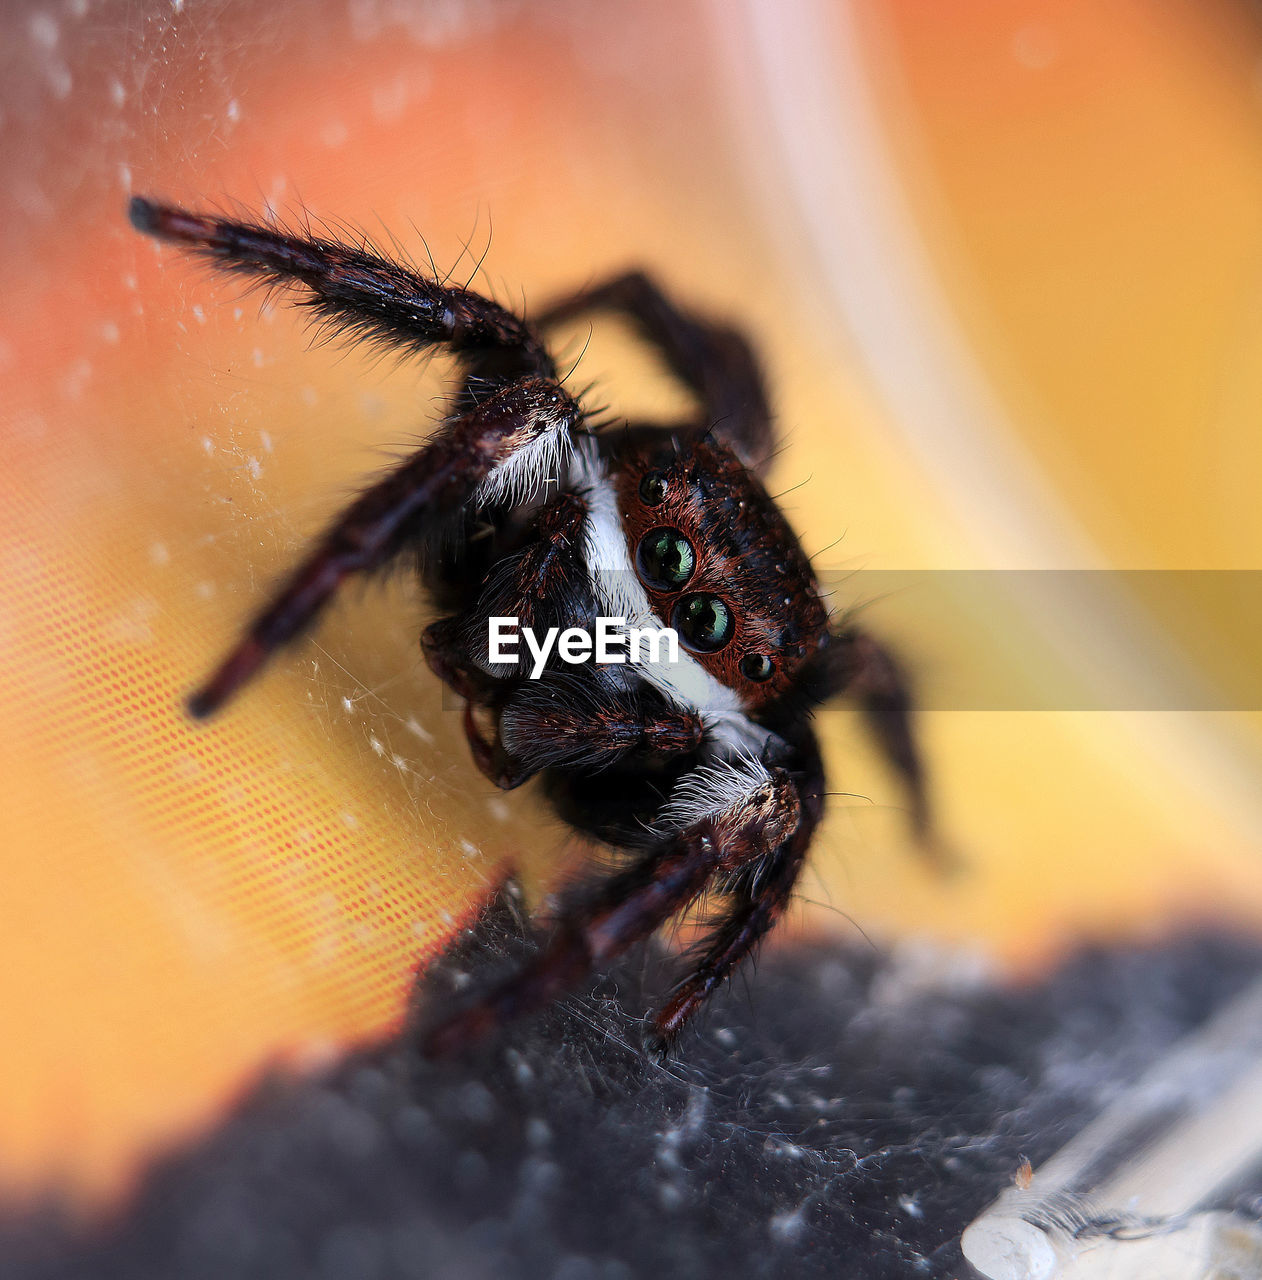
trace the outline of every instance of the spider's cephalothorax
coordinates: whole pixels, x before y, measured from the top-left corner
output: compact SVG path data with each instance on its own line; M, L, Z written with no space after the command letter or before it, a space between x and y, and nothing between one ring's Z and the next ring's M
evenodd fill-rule
M530 323L474 293L427 277L374 249L136 200L129 211L137 229L183 245L260 283L294 288L299 302L349 332L418 352L442 346L459 357L464 376L452 414L422 448L376 482L334 520L189 704L197 717L216 711L282 646L304 632L346 577L377 569L407 550L417 551L422 579L443 616L421 638L430 667L466 701L465 728L476 764L499 786L513 787L538 773L558 810L576 829L625 851L623 868L572 890L535 957L504 983L428 1029L430 1051L451 1051L517 1013L541 1006L705 896L708 931L687 972L653 1022L655 1038L666 1044L775 923L789 899L823 809L824 778L810 719L813 706L842 691L855 695L886 754L907 784L916 831L929 831L924 781L910 726L910 702L897 662L854 626L831 627L808 559L760 478L774 445L769 407L755 356L741 333L680 311L644 274L630 273L560 302ZM541 335L555 324L596 308L623 312L696 396L697 416L683 423L630 423L596 432L562 383ZM639 664L549 659L536 679L527 659L506 660L490 651L488 620L505 616L532 628L590 628L603 616L635 628L672 627L680 640L677 661L658 651Z

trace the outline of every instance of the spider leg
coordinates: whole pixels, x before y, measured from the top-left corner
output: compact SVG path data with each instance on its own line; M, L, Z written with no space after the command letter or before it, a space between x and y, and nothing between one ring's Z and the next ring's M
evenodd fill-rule
M559 768L584 772L600 771L640 749L663 756L697 750L704 734L699 714L675 706L651 690L634 693L604 686L591 673L555 674L537 681L516 679L517 667L507 680L492 676L470 656L470 645L462 619L443 619L427 628L421 642L431 670L467 701L463 724L473 758L483 774L504 790L516 788L542 769Z
M699 397L704 415L704 426L735 451L744 464L761 473L775 444L772 419L763 375L750 343L737 329L693 316L676 305L645 272L632 271L560 300L534 320L541 329L573 318L589 310L621 311L634 322L644 339L660 349L672 372Z
M256 617L243 638L189 702L190 713L201 718L213 713L251 677L274 651L306 630L346 577L379 568L429 528L470 501L492 499L521 482L524 473L555 461L568 448L570 431L579 418L578 408L554 382L531 378L506 387L442 429L425 446L368 489L334 521L267 606Z
M518 641L519 660L515 666L490 662L488 619L514 617L522 628L544 629L594 625L595 606L583 551L589 513L588 503L578 494L566 491L549 502L534 519L529 543L520 551L503 559L491 572L474 606L464 617L464 646L486 670L504 677L530 671L533 662L523 639Z
M422 636L422 650L433 672L460 695L476 702L490 697L504 681L530 669L528 652L519 644L520 661L514 664L490 663L490 618L516 618L522 626L566 626L590 623L594 607L581 551L588 506L576 493L563 492L546 505L535 515L528 544L520 551L503 558L493 567L472 608L429 625Z
M784 769L768 769L755 760L745 759L699 769L683 777L659 817L656 842L635 864L584 889L562 909L550 940L522 969L470 1006L431 1024L423 1038L424 1053L437 1057L459 1051L504 1022L551 1003L593 969L650 936L667 919L693 902L717 874L736 870L788 841L803 819L803 806L796 781Z
M463 356L469 374L501 384L525 377L556 378L555 366L534 331L514 314L468 290L439 284L368 249L322 237L290 235L272 226L192 212L136 196L130 201L129 216L136 230L186 246L222 267L271 285L300 287L307 292L302 301L323 317L350 330L424 350L440 344Z
M788 904L803 865L814 826L805 824L788 844L768 855L758 874L745 876L737 893L707 937L693 970L676 988L669 1002L653 1016L654 1034L659 1050L667 1051L687 1022L774 926Z
M472 608L459 615L442 619L428 626L421 637L424 656L434 673L465 700L464 728L473 759L481 771L501 788L510 790L527 780L539 767L526 767L502 748L499 731L500 713L520 677L531 670L531 657L518 636L519 658L507 663L490 661L490 621L495 618L516 618L522 627L564 627L590 621L594 608L580 548L588 507L577 494L564 492L542 508L533 519L532 539L524 549L499 562Z
M442 618L427 626L422 633L421 642L422 653L429 668L446 686L471 703L488 704L494 700L501 682L471 658L466 648L464 621L458 617Z
M941 872L957 870L958 857L942 843L936 831L925 765L914 726L915 703L911 682L896 655L880 641L856 627L831 635L828 658L831 692L855 697L868 729L881 752L902 783L908 798L912 831L923 856Z
M650 689L631 691L601 687L590 675L573 674L524 684L505 702L500 719L500 740L507 755L530 774L545 768L560 768L580 772L598 772L640 749L663 756L697 751L704 733L700 715L694 710L682 709Z
M654 1037L658 1050L665 1052L702 1005L772 929L788 905L823 811L824 774L813 737L793 762L797 797L802 818L786 840L751 857L736 874L723 911L702 943L691 972L676 986L670 1001L653 1016Z

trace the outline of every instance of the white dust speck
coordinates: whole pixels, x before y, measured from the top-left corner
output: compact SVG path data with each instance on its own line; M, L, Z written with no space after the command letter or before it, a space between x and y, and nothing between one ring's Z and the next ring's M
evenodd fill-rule
M369 740L369 744L374 753L379 756L384 756L386 753L385 745L374 735L370 735Z
M923 1217L923 1210L919 1203L918 1196L902 1195L898 1199L899 1206L908 1216L918 1220Z
M121 164L118 170L118 175L120 187L126 192L132 191L132 172L129 165ZM128 286L134 288L134 283ZM129 279L134 279L134 277L129 277Z
M428 745L433 745L435 740L432 734L422 727L413 717L409 717L405 723L405 728L417 738Z
M319 137L322 144L330 148L338 148L343 146L349 141L350 135L349 129L344 120L334 120L326 123L320 130Z
M133 600L106 621L105 631L110 640L127 646L138 647L152 644L155 638L150 621L159 610L156 602L146 597L141 597Z
M482 855L482 851L478 846L467 839L463 838L460 841L460 846L464 854L471 859L479 859Z
M263 350L259 347L254 347L252 354L252 359L255 367L262 368L265 362L265 358Z
M510 808L502 799L496 797L487 801L487 811L494 820L500 822L508 822L512 816Z
M32 41L38 46L46 50L51 50L58 44L60 35L58 23L50 14L42 12L32 15L28 23L28 30Z
M91 364L85 360L79 360L72 365L62 382L63 393L69 398L78 400L84 392L93 372Z
M354 709L354 705L351 699L344 695L341 699L341 703L343 710L347 713L352 713Z
M200 324L206 324L206 314L202 305L198 303L191 306L191 312L196 321Z
M802 1231L804 1224L803 1206L774 1215L770 1222L770 1233L775 1240L787 1242L795 1239Z
M244 313L244 309L240 307L236 307L233 311L233 320L239 322L243 317Z
M117 78L111 77L109 84L109 92L111 101L115 107L121 108L126 103L126 91L123 85Z
M207 456L213 455L215 451L215 445L213 440L208 436L203 436L201 440L201 447Z
M112 345L117 345L121 339L121 335L117 324L110 322L104 322L100 328L100 335L102 340Z
M269 454L273 452L273 440L269 432L264 430L259 432L260 443L264 451Z
M784 1139L772 1136L768 1138L764 1144L764 1150L767 1155L790 1159L803 1159L806 1153L803 1148Z
M127 290L134 291L138 289L138 278L133 274L129 273L122 276L122 281L123 285Z
M409 765L405 758L397 754L391 755L391 763L401 772L409 772Z
M345 826L352 830L358 829L360 825L358 818L349 811L343 811L340 816Z
M1042 24L1029 24L1018 30L1011 41L1013 54L1018 63L1030 70L1044 70L1055 61L1059 53L1059 45L1054 33Z
M665 1210L675 1210L682 1204L684 1197L680 1188L674 1183L667 1182L661 1184L658 1189L659 1202Z
M377 119L386 122L393 122L401 116L407 104L409 94L406 78L401 75L388 82L374 87L371 96L372 110Z
M177 14L182 13L184 6L184 0L171 0L171 7L173 12Z
M427 935L427 929L425 923L420 920L414 920L411 925L411 932L414 937L418 939L424 939Z
M46 68L46 72L50 89L55 97L63 100L69 96L73 88L73 78L67 66L59 62L53 62Z
M240 108L239 101L234 98L227 103L225 110L225 117L229 123L236 123L240 117Z
M164 567L170 563L171 556L168 548L163 542L154 542L149 549L150 562L156 567Z
M246 468L252 480L258 480L262 473L262 466L258 458L250 455L246 460Z
M374 392L361 392L357 398L358 409L364 417L381 417L387 406L387 402L384 397Z
M204 774L205 769L202 763L197 757L190 755L176 756L172 761L172 767L177 776L183 779L190 780L198 778Z

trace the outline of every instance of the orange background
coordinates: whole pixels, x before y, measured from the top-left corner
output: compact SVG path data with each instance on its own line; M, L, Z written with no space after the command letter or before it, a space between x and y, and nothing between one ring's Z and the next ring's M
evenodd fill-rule
M125 3L11 14L5 38L0 336L4 681L0 693L4 891L0 899L0 1186L19 1198L53 1186L95 1197L124 1188L144 1157L206 1124L269 1063L312 1064L395 1025L413 973L509 862L539 891L565 863L565 833L529 791L494 796L467 759L458 724L416 653L424 607L408 580L346 595L318 631L213 725L188 725L179 702L301 545L366 473L424 433L440 407L449 367L386 363L310 342L301 320L133 234L123 214L132 190L197 204L228 199L380 229L464 279L491 244L476 283L505 300L534 299L634 262L653 268L679 293L747 325L763 348L787 442L773 481L809 547L827 568L1259 568L1258 408L1262 401L1262 30L1244 5L895 0L880 4L392 5L366 0L350 7L186 3L142 16ZM846 711L821 718L837 799L804 888L799 927L945 941L1027 970L1083 936L1149 934L1204 916L1262 924L1257 715L937 712L924 718L947 830L972 867L957 884L934 879L906 848L896 794ZM600 327L577 375L617 408L669 407L680 395L614 325ZM1123 629L1087 615L1028 619L1085 670L1104 639L1137 666L1172 639L1135 610ZM914 611L891 622L913 666L951 661L916 632ZM1227 637L1244 661L1252 637Z

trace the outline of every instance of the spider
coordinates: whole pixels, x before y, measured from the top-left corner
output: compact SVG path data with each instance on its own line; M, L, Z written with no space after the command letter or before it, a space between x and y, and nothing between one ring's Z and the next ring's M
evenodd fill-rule
M424 1047L433 1055L460 1050L511 1018L546 1005L704 897L705 929L687 971L652 1017L647 1037L663 1050L784 913L825 807L825 778L811 719L814 708L842 692L855 697L881 749L906 786L912 826L929 848L930 814L907 682L891 651L848 621L831 620L811 565L762 480L776 443L768 397L755 353L740 331L682 310L643 272L630 272L564 298L530 321L475 293L426 276L374 248L137 199L128 210L135 229L188 249L256 283L288 289L320 319L352 335L412 353L444 348L458 359L461 376L450 414L423 446L366 488L326 529L187 705L194 718L215 714L282 647L306 632L342 583L410 553L441 618L424 630L420 645L432 671L464 700L464 731L478 769L503 789L538 775L555 810L579 833L622 854L616 868L573 887L535 953L499 984L429 1026ZM678 423L634 422L599 429L563 385L543 336L552 326L595 311L622 313L695 397L696 416ZM533 627L590 627L599 616L674 628L679 642L676 661L549 663L531 680L526 660L491 661L488 621L503 616Z

